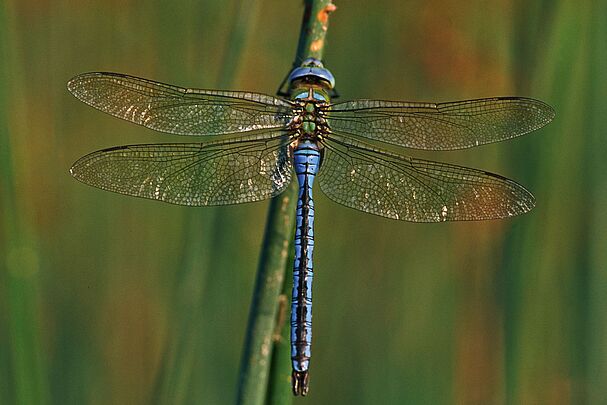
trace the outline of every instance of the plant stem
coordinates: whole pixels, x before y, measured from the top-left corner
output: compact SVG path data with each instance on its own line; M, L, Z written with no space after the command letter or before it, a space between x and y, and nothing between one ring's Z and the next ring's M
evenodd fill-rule
M275 387L267 388L274 347L272 338L275 332L281 292L284 283L289 249L294 227L297 198L297 188L294 180L285 192L271 201L268 216L249 319L241 368L237 403L261 405L265 402L267 392ZM330 0L306 0L303 20L297 52L294 64L298 64L303 60L310 57L322 59L329 14L336 9ZM288 350L288 344L282 339L278 342L277 350ZM283 384L289 388L288 380Z
M305 8L300 35L298 47L295 59L297 65L307 58L314 58L322 60L324 52L325 39L328 26L328 18L331 12L335 11L336 7L332 4L332 0L305 0Z
M280 305L274 339L274 346L268 386L267 399L266 405L285 405L291 403L293 396L290 382L291 378L291 370L290 331L290 319L289 314L290 308L292 283L286 278L280 298ZM293 263L294 257L293 237L292 237L287 265Z
M285 270L287 261L290 238L294 224L294 216L296 205L297 190L294 181L285 192L271 201L262 250L255 286L253 300L250 312L244 351L242 361L237 404L255 404L260 405L264 403L273 347L272 338L276 325L276 317L279 305L279 297L285 277Z

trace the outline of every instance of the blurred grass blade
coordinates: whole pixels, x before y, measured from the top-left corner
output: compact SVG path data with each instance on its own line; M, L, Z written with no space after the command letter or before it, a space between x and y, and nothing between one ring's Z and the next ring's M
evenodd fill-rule
M9 394L10 402L17 404L44 404L48 402L48 383L43 352L40 345L42 341L38 278L39 262L37 250L28 226L28 216L20 199L21 193L17 192L16 185L21 183L14 158L14 148L22 134L17 134L9 118L10 111L15 111L11 102L19 98L13 96L12 89L23 89L18 61L17 33L15 29L13 3L8 1L0 4L0 77L0 146L0 271L4 288L6 292L5 304L7 311L7 330L0 331L2 335L7 332L7 336L0 336L1 341L8 340L8 345L2 345L2 358L9 360L10 380L15 390Z
M190 209L185 212L185 242L177 277L177 290L174 314L178 315L177 328L178 334L164 354L153 397L154 403L176 405L189 402L188 390L191 385L196 361L194 357L198 354L204 326L200 324L202 320L202 299L206 283L205 276L207 271L212 271L217 267L212 264L218 260L217 255L225 254L225 250L218 248L201 248L200 244L213 245L218 240L223 240L220 235L224 228L232 229L230 223L231 219L218 215L216 211L210 211L203 217L200 212ZM258 17L259 0L240 0L234 6L231 31L224 47L224 53L216 88L226 89L231 87L237 77L243 53ZM201 239L200 235L203 231L210 236Z
M593 404L607 403L607 391L604 386L607 379L607 231L607 155L606 128L607 106L606 100L607 90L607 81L605 77L607 70L607 1L595 1L596 6L589 21L591 32L590 36L591 50L588 79L591 84L589 91L589 125L587 150L590 157L590 162L587 173L590 173L591 209L588 234L589 248L589 265L590 273L588 278L589 294L589 314L587 322L584 326L588 333L589 344L585 374L588 378L588 403Z
M584 175L590 151L601 146L585 135L591 130L589 114L600 115L596 106L605 102L590 99L589 95L598 77L591 77L591 35L592 18L597 12L592 2L557 2L543 3L535 19L527 19L526 32L531 32L549 15L552 24L544 28L544 39L525 44L522 34L518 44L529 49L518 59L521 66L539 66L533 75L526 72L520 80L520 88L537 96L555 107L557 114L554 124L546 129L537 153L527 153L527 159L517 159L517 166L524 171L536 173L536 184L531 186L541 201L526 227L517 229L507 251L504 272L508 273L508 305L506 362L507 396L512 403L585 403L587 399L583 362L589 354L586 326L588 276L590 271L587 238L582 236L595 226L583 208L592 196L591 177ZM528 2L519 2L521 16L526 13Z
M234 13L234 23L226 46L224 55L221 64L220 74L217 83L217 88L222 89L226 89L232 86L235 81L242 66L241 60L245 49L249 41L250 35L255 27L258 17L262 0L239 0L236 5L236 9Z

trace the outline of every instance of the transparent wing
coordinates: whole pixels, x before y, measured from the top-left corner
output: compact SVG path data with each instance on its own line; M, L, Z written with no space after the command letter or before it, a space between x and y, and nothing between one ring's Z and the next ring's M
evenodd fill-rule
M429 103L397 102L374 100L359 100L334 104L328 112L328 124L332 131L361 137L410 148L429 150L452 150L466 148L509 139L528 133L544 126L554 118L555 112L549 105L537 100L526 98L503 97L433 104Z
M401 156L375 149L364 144L333 136L323 141L325 153L318 179L321 189L330 199L349 207L388 218L417 222L430 222L495 219L518 215L533 209L535 202L534 197L522 186L510 180L492 173L454 165Z
M131 76L113 73L85 73L75 77L68 82L68 90L81 101L95 108L112 115L158 131L181 135L215 135L284 128L293 116L290 103L285 100L259 93L189 89L165 84Z
M259 139L202 143L162 144L121 146L98 151L83 157L74 164L70 171L75 178L85 183L102 189L124 194L163 201L175 204L193 206L225 205L263 200L279 194L286 188L291 178L291 161L288 155L287 142L284 136L276 133L271 140L259 140Z

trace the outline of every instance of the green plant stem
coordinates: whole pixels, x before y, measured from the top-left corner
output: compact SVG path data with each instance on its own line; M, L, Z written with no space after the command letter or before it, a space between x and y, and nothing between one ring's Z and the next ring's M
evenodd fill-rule
M291 403L293 396L290 382L291 376L290 327L290 321L291 295L292 283L290 278L285 278L283 285L283 289L280 299L280 304L275 333L273 341L274 346L268 387L267 400L267 405L285 405ZM293 263L294 257L293 238L291 238L289 256L287 264Z
M331 0L306 0L298 47L295 59L295 65L307 58L314 58L322 60L324 52L325 40L328 24L328 18L331 12L336 9Z
M275 333L281 293L284 283L289 249L294 227L297 197L297 187L294 180L285 192L271 201L268 216L249 319L242 360L237 403L261 405L265 402L267 392L273 390L267 388L274 347L273 337ZM297 52L295 59L295 65L310 56L322 60L329 13L335 9L331 0L306 0L303 20ZM283 341L278 347L282 350L289 346ZM288 387L288 380L283 383Z
M294 181L285 192L271 201L262 250L255 286L253 300L250 312L244 351L241 366L241 373L238 394L238 404L256 404L260 405L264 403L273 347L272 337L276 326L276 317L279 305L279 297L285 277L290 238L294 224L297 190Z

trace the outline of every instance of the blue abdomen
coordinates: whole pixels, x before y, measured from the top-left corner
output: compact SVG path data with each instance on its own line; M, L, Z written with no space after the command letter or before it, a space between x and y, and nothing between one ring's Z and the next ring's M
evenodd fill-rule
M314 233L313 229L314 221L314 205L312 195L312 186L320 165L320 152L318 147L314 142L304 141L294 150L294 165L299 185L299 189L297 209L297 221L295 239L295 255L293 277L292 304L291 313L291 344L292 362L294 373L294 378L300 379L304 386L307 379L307 373L311 353L312 329L312 296Z

